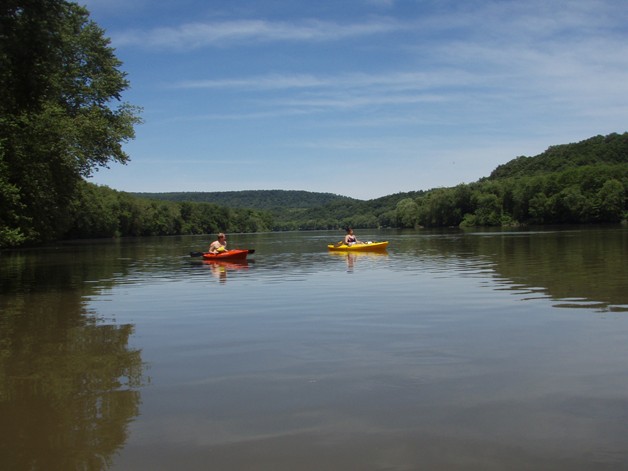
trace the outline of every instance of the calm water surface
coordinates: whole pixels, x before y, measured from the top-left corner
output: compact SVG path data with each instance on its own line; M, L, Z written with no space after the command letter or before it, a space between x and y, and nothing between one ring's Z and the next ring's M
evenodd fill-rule
M257 249L246 265L209 265L186 255L209 245L206 237L163 238L69 244L0 255L0 470L209 470L628 470L628 228L615 228L469 232L455 231L359 231L361 240L390 240L386 254L327 253L326 244L341 239L341 232L229 235L229 247Z

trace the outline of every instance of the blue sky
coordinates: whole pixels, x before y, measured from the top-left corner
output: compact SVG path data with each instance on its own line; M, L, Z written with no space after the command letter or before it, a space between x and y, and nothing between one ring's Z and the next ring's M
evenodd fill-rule
M537 155L552 145L579 141L596 135L628 131L628 2L617 0L253 0L87 0L92 19L104 28L132 83L123 100L142 107L144 123L136 128L136 139L124 146L132 161L97 171L92 181L118 190L144 192L278 189L329 192L367 200L397 192L421 190L473 182L519 155Z

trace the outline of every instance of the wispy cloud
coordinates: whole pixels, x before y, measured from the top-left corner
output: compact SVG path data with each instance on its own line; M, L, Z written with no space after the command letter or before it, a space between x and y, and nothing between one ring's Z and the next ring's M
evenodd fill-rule
M246 78L197 80L188 80L175 83L173 88L192 89L239 89L244 90L311 89L322 88L349 89L353 90L367 88L382 87L389 91L396 91L412 89L424 89L436 86L443 87L455 85L466 84L473 80L472 76L463 72L449 69L445 70L434 70L427 72L399 72L375 74L357 73L334 75L288 74L271 74Z
M375 20L355 23L341 23L316 20L304 20L297 22L282 22L259 20L239 20L210 23L189 23L176 27L164 27L148 30L131 30L114 34L114 39L117 46L135 46L149 48L177 50L187 50L210 46L223 46L235 43L247 42L300 41L323 42L385 33L402 29L408 26L391 19L383 18Z
M396 2L396 0L365 0L366 5L371 5L380 7L384 7L389 8L394 6Z
M443 90L449 88L467 88L473 84L482 85L475 78L462 72L450 71L436 72L397 72L377 74L358 73L334 75L306 75L274 74L244 78L213 80L185 81L175 84L174 88L193 89L205 89L209 92L220 89L254 94L248 96L249 103L262 108L270 108L278 115L319 113L334 110L346 110L369 107L406 107L419 104L438 103L457 99L446 95ZM252 115L247 113L246 120Z

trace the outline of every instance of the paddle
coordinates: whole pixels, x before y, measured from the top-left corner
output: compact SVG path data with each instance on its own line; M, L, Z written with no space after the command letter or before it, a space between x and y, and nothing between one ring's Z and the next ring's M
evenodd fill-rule
M190 252L190 256L193 257L202 257L205 252ZM255 253L255 249L248 249L248 254L253 254Z

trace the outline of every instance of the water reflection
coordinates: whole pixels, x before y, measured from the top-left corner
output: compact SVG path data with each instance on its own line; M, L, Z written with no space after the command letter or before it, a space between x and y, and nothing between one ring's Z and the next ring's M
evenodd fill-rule
M213 276L221 283L225 283L227 280L227 274L231 271L245 270L249 268L249 261L246 260L242 261L235 261L231 262L225 261L205 260L201 260L197 262L204 267L209 268Z
M436 276L459 276L480 278L488 289L510 291L523 300L546 298L556 300L555 307L580 307L608 311L628 311L628 269L628 229L625 225L605 228L594 227L576 228L468 231L458 230L412 230L361 231L362 238L389 241L388 252L327 252L326 245L338 238L338 233L331 231L241 235L236 236L240 246L253 246L257 248L256 256L255 279L261 281L267 280L280 282L287 277L307 277L330 269L337 260L345 260L345 272L354 273L358 270L383 270L392 274L428 272Z
M267 460L259 469L297 469L305 461L327 469L369 468L375 461L391 469L416 469L427 456L437 469L478 458L477 449L488 450L493 469L559 469L563 455L576 456L561 469L587 469L579 439L591 443L592 453L614 452L625 464L625 423L615 420L627 406L617 391L625 390L626 316L596 323L601 316L573 316L572 307L595 311L619 311L628 308L628 231L587 229L583 231L391 231L360 234L365 238L390 240L388 253L334 253L325 248L338 235L331 232L231 235L231 244L256 248L256 260L240 264L191 261L188 252L204 245L204 237L167 238L80 244L1 256L0 281L0 469L105 469L117 453L124 469L147 469L147 462L170 469L239 469ZM144 386L142 352L158 378L145 393L140 417L140 391ZM545 450L536 448L546 440L554 440ZM487 469L480 460L468 469ZM595 427L608 436L587 432Z
M490 278L486 284L493 289L509 290L527 300L544 297L556 300L555 307L574 307L593 308L604 311L628 311L628 269L628 229L618 226L613 228L590 228L571 230L562 228L557 230L497 231L467 232L459 230L443 231L402 232L395 237L391 237L391 245L400 257L400 266L409 267L413 262L409 256L421 262L423 269L438 271L456 270L460 275Z
M85 308L85 296L99 292L115 278L108 266L70 263L66 257L32 257L23 254L13 256L3 255L0 285L0 418L0 470L37 470L106 469L116 451L123 447L127 438L127 426L139 413L142 368L141 351L129 347L129 340L135 328L130 324L116 325L98 317L98 313ZM95 278L100 280L98 288L83 281Z
M371 264L363 262L372 262L388 258L388 253L383 251L367 252L345 251L330 251L328 255L332 258L346 259L347 271L349 273L353 273L357 263L360 263L363 267L367 267Z
M493 268L507 289L520 290L522 286L534 292L542 291L557 302L554 307L572 307L594 308L599 310L622 311L628 310L627 276L628 256L628 231L620 230L582 230L577 231L552 231L529 233L514 232L498 235L474 234L472 238L477 244L479 252L488 255L494 264Z

